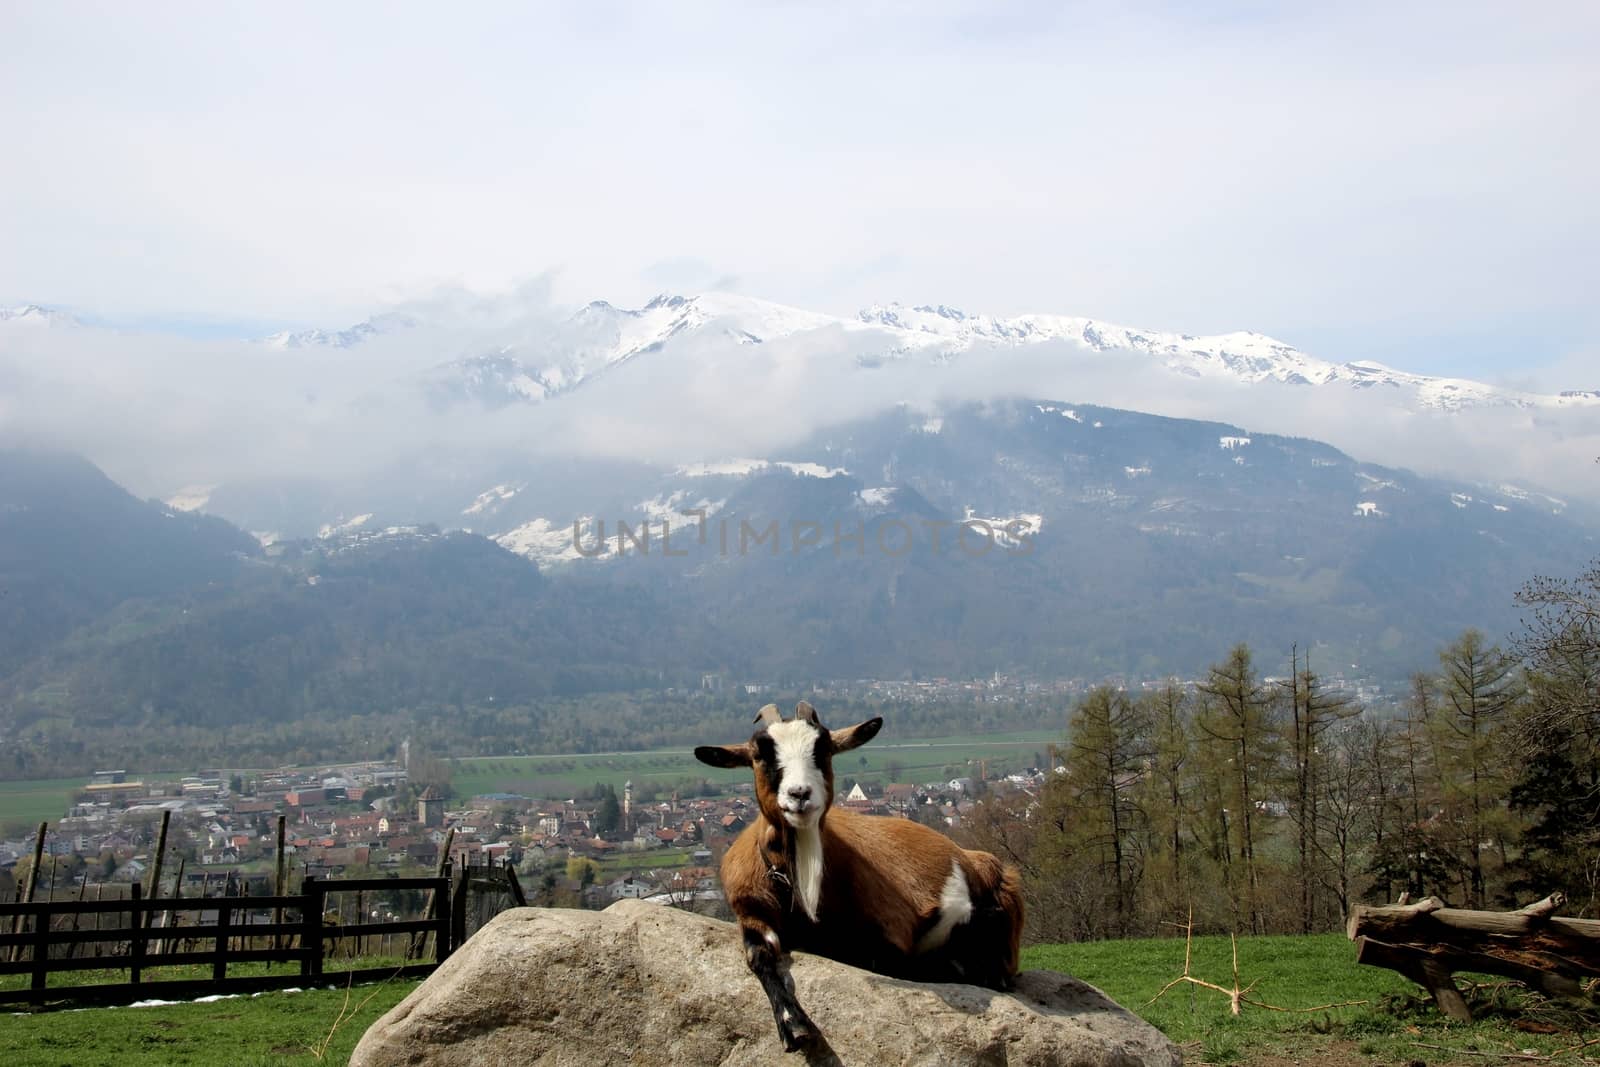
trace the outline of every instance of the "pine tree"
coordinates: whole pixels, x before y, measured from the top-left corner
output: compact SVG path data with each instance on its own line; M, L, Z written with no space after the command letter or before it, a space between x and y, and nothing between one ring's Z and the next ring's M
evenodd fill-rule
M1503 861L1510 821L1503 816L1508 772L1502 735L1521 691L1517 661L1497 646L1488 646L1480 632L1471 629L1441 652L1440 697L1433 732L1438 753L1439 786L1455 846L1456 858L1464 872L1469 907L1484 908L1489 900L1483 848L1492 839L1499 843Z
M1538 894L1559 886L1583 914L1600 914L1600 567L1599 563L1577 580L1537 578L1518 593L1518 600L1530 613L1516 647L1530 668L1527 702L1512 722L1513 748L1520 758L1517 779L1510 792L1510 805L1531 821L1524 840L1519 887Z
M1083 813L1080 824L1085 844L1101 852L1100 867L1110 877L1116 936L1127 936L1134 911L1133 893L1142 870L1141 848L1135 833L1138 812L1133 804L1134 784L1143 766L1146 746L1140 709L1122 692L1105 687L1092 690L1070 719L1067 788L1073 804Z
M1187 910L1186 859L1185 836L1193 833L1194 803L1190 794L1194 768L1191 728L1192 702L1183 687L1171 679L1141 700L1141 709L1150 737L1149 772L1140 784L1139 798L1150 828L1152 857L1162 866L1157 881L1165 910L1174 913Z
M1256 808L1277 758L1269 712L1270 697L1258 680L1249 648L1242 643L1233 649L1226 661L1210 668L1206 679L1198 687L1205 698L1202 714L1195 720L1201 731L1225 750L1227 759L1217 767L1226 777L1230 802L1236 805L1230 820L1244 870L1245 910L1251 934L1264 933L1256 849Z

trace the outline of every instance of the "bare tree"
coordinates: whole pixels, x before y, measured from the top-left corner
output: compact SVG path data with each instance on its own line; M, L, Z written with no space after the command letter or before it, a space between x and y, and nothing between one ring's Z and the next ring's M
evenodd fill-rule
M1328 692L1317 675L1311 670L1309 651L1302 669L1296 645L1292 652L1292 671L1286 685L1290 699L1295 800L1289 812L1297 830L1300 895L1300 933L1311 933L1316 927L1316 884L1322 880L1315 868L1318 851L1320 789L1319 780L1324 759L1319 751L1319 741L1324 732L1335 723L1358 714L1361 710L1341 694Z

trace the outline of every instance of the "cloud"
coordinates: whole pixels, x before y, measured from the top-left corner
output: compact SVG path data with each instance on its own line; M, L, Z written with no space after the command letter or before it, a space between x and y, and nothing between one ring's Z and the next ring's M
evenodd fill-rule
M744 290L842 313L886 299L952 303L994 313L1069 312L1198 333L1250 327L1295 341L1350 327L1359 339L1329 358L1362 358L1402 335L1417 359L1447 356L1458 337L1517 323L1536 362L1553 357L1557 339L1596 335L1600 319L1586 288L1599 232L1600 145L1588 133L1600 42L1600 9L1586 2L1550 3L1508 20L1500 4L1461 2L1443 23L1431 5L1021 6L934 4L909 17L893 8L722 5L559 10L491 5L454 18L431 7L314 5L148 11L108 4L89 17L47 4L18 8L0 45L0 119L13 165L0 170L0 199L18 208L0 219L0 297L75 305L115 317L179 315L311 323L356 320L393 295L453 280L470 289L499 288L548 267L560 302L643 302L673 263L738 277Z
M1558 393L1565 390L1600 390L1600 342L1592 342L1569 349L1548 362L1513 370L1496 378L1494 383L1531 392Z
M663 292L676 293L693 293L705 291L736 292L740 287L740 280L737 274L719 271L705 261L689 257L676 257L651 264L640 271L640 278Z
M395 520L438 518L423 502L442 485L466 499L500 480L560 481L576 457L665 466L746 456L781 456L822 429L903 405L931 412L974 401L1014 396L1104 405L1327 441L1366 461L1479 482L1513 482L1592 500L1600 442L1600 408L1531 412L1512 407L1418 414L1382 393L1334 387L1259 385L1180 376L1138 352L1092 351L1064 343L965 351L944 362L916 353L886 359L883 335L831 326L748 345L715 328L680 335L554 400L487 410L472 402L441 406L426 383L450 379L454 359L502 352L535 365L588 339L550 299L549 277L485 295L458 284L412 295L395 310L415 322L348 348L286 348L109 330L0 328L0 428L84 453L139 494L164 497L186 486L251 483L314 486L336 508L381 496ZM605 485L573 485L564 490L578 508Z

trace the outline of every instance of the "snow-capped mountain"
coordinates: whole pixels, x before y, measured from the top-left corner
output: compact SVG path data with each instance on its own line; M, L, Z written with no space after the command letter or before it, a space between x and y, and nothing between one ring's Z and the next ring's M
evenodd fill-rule
M260 343L275 350L324 347L348 348L373 338L414 328L419 325L418 319L398 313L387 313L378 315L343 330L331 331L316 328L296 331L282 331L261 339Z
M569 391L648 354L659 353L675 340L692 337L717 339L746 346L834 327L856 333L875 332L871 325L723 292L692 296L660 295L639 309L619 308L605 301L593 301L564 322L540 334L440 364L425 375L427 389L435 399L473 399L492 407L516 401L541 401ZM918 345L939 343L916 338Z
M638 309L620 308L601 300L589 304L561 323L535 335L444 361L425 375L425 385L436 398L478 401L489 405L548 400L638 359L667 350L690 338L708 338L754 345L832 329L863 367L906 358L944 364L974 349L1017 348L1051 343L1102 353L1124 352L1154 361L1171 372L1195 378L1357 390L1392 389L1408 408L1447 412L1473 407L1559 408L1600 405L1600 391L1574 389L1551 395L1521 392L1466 379L1430 377L1368 361L1334 362L1309 355L1288 343L1250 330L1203 336L1123 326L1083 317L1037 313L1010 318L968 313L945 305L873 305L849 319L729 293L706 293L695 296L661 295ZM313 330L274 335L265 342L279 348L318 345L347 347L417 322L401 316L381 316L339 332Z
M144 358L151 338L86 325L64 330L35 327L73 319L32 305L0 312L0 376L33 391L21 410L53 411L63 395L79 403L102 389L101 405L143 404L150 414L129 424L159 428L175 401L198 411L254 411L270 398L279 414L266 425L294 479L318 467L313 455L340 457L343 469L379 462L366 457L407 455L425 439L452 456L430 475L445 483L459 474L446 468L466 455L601 454L678 464L718 457L725 442L739 441L739 453L773 461L808 431L904 404L916 410L932 435L951 404L1024 395L1059 396L1157 414L1245 422L1263 431L1319 437L1368 459L1479 482L1516 481L1591 500L1600 429L1600 391L1583 387L1543 396L1465 380L1428 377L1369 362L1334 362L1256 332L1203 336L1132 328L1087 318L1053 315L987 316L944 306L877 305L846 318L715 291L693 296L661 296L633 309L597 301L565 314L515 300L408 306L345 329L292 331L249 346L248 353L274 365L259 400L238 375L251 361L217 360L207 345L174 346L170 373L146 396L137 385L103 385L97 367L108 351ZM240 470L254 463L217 458L171 473L151 471L149 489L165 497L197 483L219 487L204 506L237 516L249 529L303 531L350 507L326 488L291 492L292 514L239 506ZM486 462L463 476L483 486L522 479L523 471ZM102 432L101 408L85 403L86 437ZM429 520L448 522L463 502Z
M28 304L9 307L0 307L0 323L9 323L25 326L58 327L83 325L76 317L64 311L35 304Z
M1289 385L1344 386L1360 389L1382 386L1414 391L1419 407L1447 411L1475 405L1509 405L1521 407L1570 406L1594 401L1595 391L1568 390L1554 396L1517 392L1466 379L1440 378L1409 373L1371 361L1336 363L1316 358L1272 337L1250 331L1204 336L1131 328L1085 318L1043 314L1005 319L967 313L944 305L911 307L891 304L874 306L859 313L861 322L941 339L958 349L987 345L1018 346L1064 340L1094 351L1123 350L1153 356L1174 372L1195 377L1230 378L1249 383L1273 381Z
M1600 390L1576 388L1550 395L1524 392L1466 379L1425 376L1370 361L1337 362L1313 356L1286 342L1250 330L1203 336L1112 324L1091 318L1052 314L1028 314L1005 319L943 305L874 304L850 319L731 293L711 292L690 296L662 294L636 310L596 300L566 318L509 328L456 327L395 311L381 314L346 328L282 331L258 341L272 349L350 348L414 330L431 329L443 346L439 363L421 375L421 385L437 402L469 401L491 406L548 400L644 357L670 350L693 338L753 345L833 331L837 347L864 368L907 359L942 365L972 350L1017 349L1050 343L1093 352L1141 356L1175 374L1201 379L1382 392L1405 409L1446 412L1483 407L1538 409L1600 407ZM31 304L0 308L0 324L83 326L67 312ZM1133 363L1133 372L1150 365Z

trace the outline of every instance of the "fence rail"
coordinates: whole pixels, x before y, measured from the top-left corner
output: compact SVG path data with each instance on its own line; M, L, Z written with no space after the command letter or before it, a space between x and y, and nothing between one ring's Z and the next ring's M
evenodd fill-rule
M0 903L0 956L0 975L30 975L27 988L0 988L0 1003L58 1001L113 1003L157 997L179 998L214 992L250 992L322 981L324 956L341 940L405 934L408 959L424 954L429 933L434 937L433 961L394 967L334 971L341 980L364 980L388 976L417 977L432 972L466 936L463 920L466 900L486 880L504 886L507 882L484 874L485 868L464 869L456 888L447 862L438 877L305 879L299 896L144 898L137 883L126 900L54 900ZM428 890L428 914L420 919L328 924L328 897L338 894L364 894L403 890ZM127 970L126 982L49 986L50 974L85 970ZM296 975L229 976L229 965L248 962L299 963ZM151 968L210 966L211 978L148 981L143 973ZM117 916L116 928L100 928L103 917ZM174 924L175 917L193 914L193 924ZM91 916L96 928L83 928L83 918ZM215 922L200 922L205 913L215 913ZM515 875L500 875L515 887ZM271 921L253 922L255 915L267 916Z

